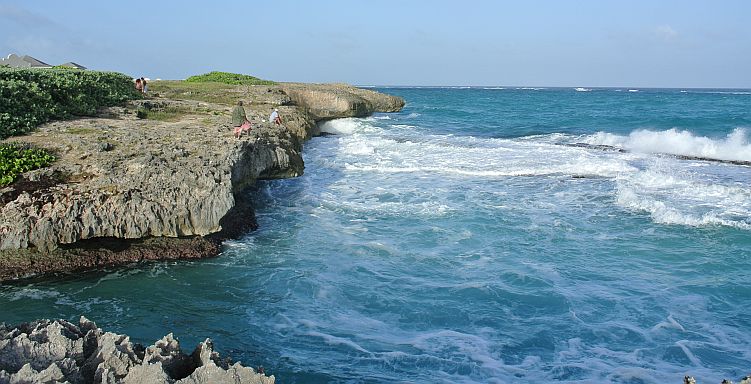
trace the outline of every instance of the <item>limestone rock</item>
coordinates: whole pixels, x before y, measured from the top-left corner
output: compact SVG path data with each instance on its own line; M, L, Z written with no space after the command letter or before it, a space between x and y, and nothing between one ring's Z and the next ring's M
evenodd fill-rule
M364 117L376 111L385 112L394 112L400 110L404 105L404 100L400 98L354 87L344 84L286 84L282 87L295 104L303 107L317 120L322 120L346 117Z
M43 125L30 135L8 141L21 140L52 150L59 158L51 167L23 175L23 179L0 191L0 281L54 272L71 272L155 259L207 257L218 254L222 240L255 227L254 215L243 192L258 180L295 177L303 175L302 142L317 134L316 120L343 117L364 116L375 111L396 111L404 105L403 99L341 84L329 85L284 84L280 86L239 87L228 91L252 98L246 111L253 124L251 132L239 140L233 137L229 124L230 106L202 102L159 98L133 101L128 107L111 108L99 118L59 121ZM177 111L177 121L139 119L133 110ZM277 125L267 121L271 108L279 108L285 124Z
M102 331L92 322L82 316L77 326L63 320L41 320L16 326L0 325L0 384L13 383L103 383L110 384L155 383L167 384L178 383L256 383L269 384L274 383L274 377L258 373L237 363L231 366L213 350L213 343L208 339L200 344L190 355L183 353L177 340L171 333L159 340L153 345L146 348L131 342L128 336Z

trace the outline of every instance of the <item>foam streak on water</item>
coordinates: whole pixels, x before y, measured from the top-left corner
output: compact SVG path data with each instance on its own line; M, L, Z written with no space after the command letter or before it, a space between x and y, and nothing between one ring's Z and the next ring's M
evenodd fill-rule
M744 376L751 366L751 322L746 312L751 303L751 167L675 156L747 160L748 136L742 127L751 126L751 99L744 95L653 90L577 92L571 89L509 89L389 89L408 99L403 113L333 121L320 126L328 134L305 143L306 172L302 178L264 182L254 193L260 230L227 244L221 258L200 262L160 263L96 275L78 276L56 281L0 287L0 320L12 322L41 317L75 318L83 313L109 328L148 343L172 330L188 346L210 335L223 353L252 366L261 365L283 383L367 382L466 383L566 382L579 383L679 383L687 373L706 383Z

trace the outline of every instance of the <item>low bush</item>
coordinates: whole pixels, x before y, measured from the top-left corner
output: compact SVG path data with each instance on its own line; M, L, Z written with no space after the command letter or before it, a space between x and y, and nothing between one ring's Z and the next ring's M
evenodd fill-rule
M248 75L214 71L209 73L189 77L184 81L189 82L215 82L234 85L272 85L277 84L272 81L259 79L255 77Z
M21 173L44 167L52 163L56 158L45 150L33 147L28 144L18 143L5 143L0 145L0 187L11 184Z
M37 125L52 120L68 118L72 116L90 116L95 114L99 107L116 105L125 101L139 98L143 95L135 89L132 79L122 73L63 69L21 69L0 67L0 139L24 134L34 129Z

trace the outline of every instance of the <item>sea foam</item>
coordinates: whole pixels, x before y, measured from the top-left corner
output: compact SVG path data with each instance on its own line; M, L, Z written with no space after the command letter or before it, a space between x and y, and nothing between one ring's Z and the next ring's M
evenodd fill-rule
M625 149L631 151L645 153L658 153L720 160L737 161L751 161L751 144L749 144L747 130L743 128L737 128L724 138L716 139L696 135L690 132L673 128L663 131L637 130L626 136L603 132L599 132L583 140L588 144L595 145L607 145Z

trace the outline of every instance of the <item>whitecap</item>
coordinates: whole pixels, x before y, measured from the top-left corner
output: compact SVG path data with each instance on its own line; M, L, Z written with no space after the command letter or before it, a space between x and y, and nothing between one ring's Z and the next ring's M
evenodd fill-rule
M688 131L682 131L674 128L669 130L661 131L637 130L625 136L602 132L597 133L588 137L584 140L587 144L612 146L643 153L659 153L692 157L732 161L751 161L751 145L748 140L746 129L737 128L723 139L714 139L696 135Z
M325 133L341 135L350 135L356 132L363 132L372 131L374 127L368 123L368 119L352 118L344 118L340 119L336 119L323 122L318 124L318 127L321 132Z

